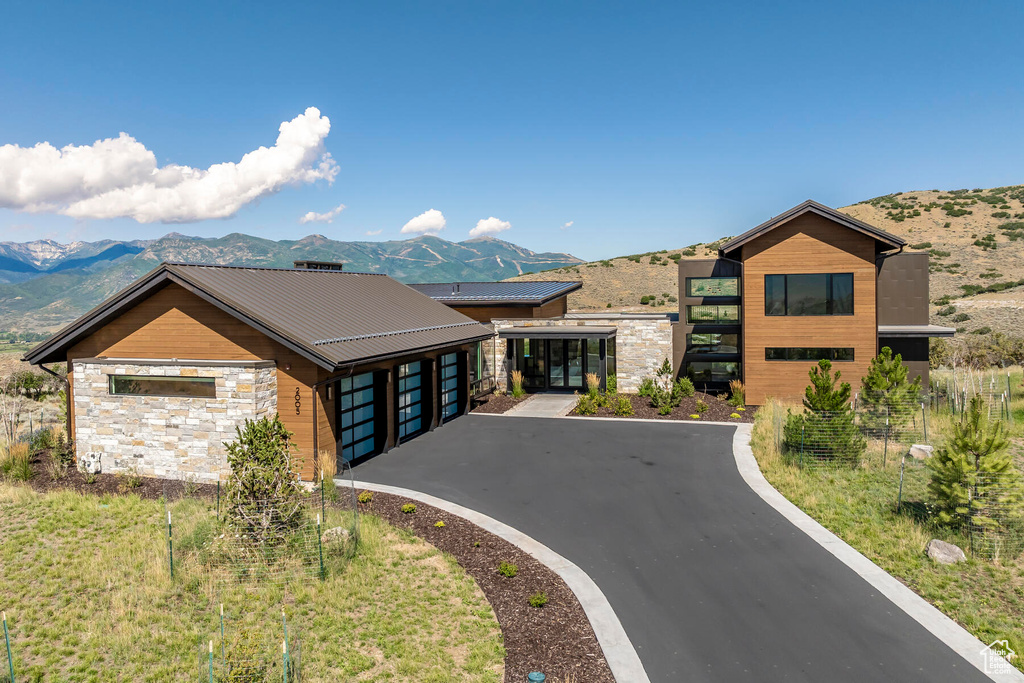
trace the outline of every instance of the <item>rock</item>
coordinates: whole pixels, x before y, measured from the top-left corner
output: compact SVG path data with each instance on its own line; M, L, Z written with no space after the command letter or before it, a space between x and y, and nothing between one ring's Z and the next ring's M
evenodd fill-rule
M915 444L910 447L909 454L912 458L919 460L925 460L931 457L934 449L931 445Z
M926 546L926 551L928 556L935 561L941 564L954 564L959 562L966 561L966 557L962 549L953 544L936 539L932 539Z
M339 541L343 542L348 540L349 536L349 530L343 527L335 527L322 532L322 540L325 542Z

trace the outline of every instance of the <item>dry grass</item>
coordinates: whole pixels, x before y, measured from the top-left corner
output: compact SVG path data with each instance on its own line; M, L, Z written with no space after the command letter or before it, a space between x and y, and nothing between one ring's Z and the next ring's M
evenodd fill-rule
M288 591L271 583L231 589L215 583L198 562L197 547L211 531L214 512L207 502L186 499L170 505L175 524L176 580L169 579L164 504L131 496L98 498L67 492L38 494L25 487L0 484L0 563L5 578L0 586L0 607L6 609L13 642L17 680L168 681L192 680L196 673L198 641L216 637L218 604L224 601L230 627L244 614L267 626L267 641L278 640L282 606L286 610L290 628L301 635L304 679L313 680L500 682L504 672L499 626L482 592L455 562L418 539L371 516L362 517L360 550L341 572L330 574L324 583L314 578L294 583ZM344 513L328 509L328 525L342 523L330 516Z

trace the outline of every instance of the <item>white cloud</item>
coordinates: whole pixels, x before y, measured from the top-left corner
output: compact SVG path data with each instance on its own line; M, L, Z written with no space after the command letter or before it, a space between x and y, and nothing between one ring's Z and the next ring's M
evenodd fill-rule
M308 212L299 219L300 224L306 224L312 222L332 223L334 218L347 208L344 204L339 204L338 206L324 213L318 213L311 211Z
M433 235L443 230L446 226L446 220L442 212L435 209L430 209L407 222L401 229L401 233L406 234L414 234Z
M373 236L381 234L384 231L381 229L374 231L366 231L365 235L369 236Z
M503 221L495 217L490 217L478 221L475 227L470 230L469 235L472 239L483 235L493 235L507 230L511 228L511 222Z
M560 227L560 229L565 230L573 226L574 225L574 221L568 221Z
M261 147L244 155L239 162L218 163L204 170L173 164L158 168L155 154L126 133L88 145L57 148L45 141L29 148L11 144L0 146L0 207L33 213L58 213L77 218L132 218L139 222L179 223L230 217L247 204L281 190L285 185L335 179L339 168L323 147L330 128L330 121L312 106L299 116L280 125L278 138L271 148Z

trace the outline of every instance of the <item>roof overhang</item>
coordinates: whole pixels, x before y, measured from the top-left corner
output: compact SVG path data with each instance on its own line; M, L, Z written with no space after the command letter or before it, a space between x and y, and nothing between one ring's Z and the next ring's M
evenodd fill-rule
M878 338L884 337L888 338L895 337L903 338L954 337L956 329L952 328L934 325L879 325L877 329Z
M503 329L498 331L499 338L509 339L540 338L548 339L557 338L564 338L573 339L588 338L607 339L615 336L617 328L612 326L575 325L570 326L562 325L532 326L523 326Z
M807 213L814 213L833 221L850 229L872 237L882 252L902 248L908 244L903 239L812 200L806 201L738 236L719 247L719 255L725 257L752 241L789 221Z
M432 287L451 286L455 290L455 284L441 283L412 284L411 287L450 307L478 307L491 306L514 307L531 307L540 306L564 297L582 288L582 281L564 281L559 289L546 295L537 297L523 296L488 296L465 294L457 291L441 294L432 294L425 288ZM470 286L476 283L458 283L459 285L466 284ZM549 281L537 281L546 283ZM522 284L519 282L511 284Z

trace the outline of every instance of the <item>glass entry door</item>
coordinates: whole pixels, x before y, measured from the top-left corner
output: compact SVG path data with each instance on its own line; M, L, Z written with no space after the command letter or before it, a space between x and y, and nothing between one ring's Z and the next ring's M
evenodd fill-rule
M606 376L604 360L609 345L614 340L586 339L533 339L508 339L509 371L518 370L524 374L524 388L530 391L559 390L574 391L585 388L585 374L596 373L604 384Z

